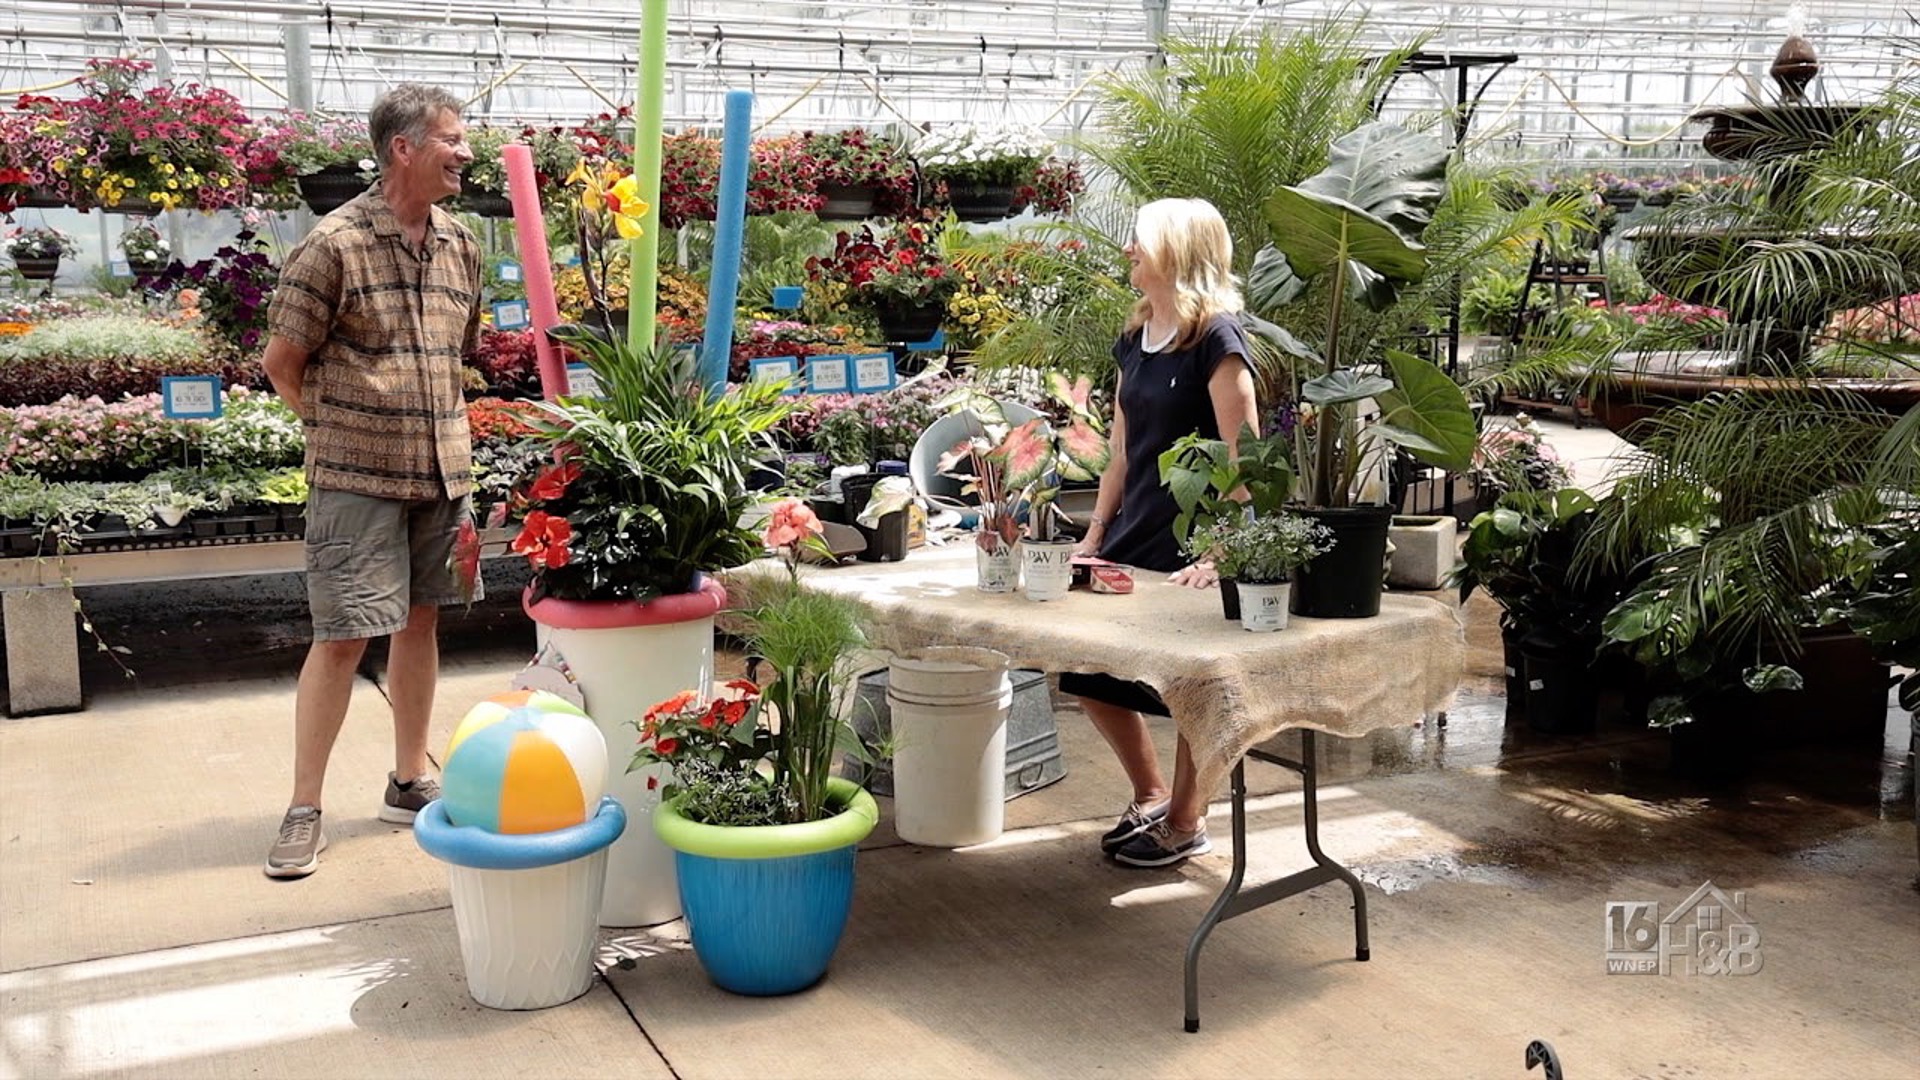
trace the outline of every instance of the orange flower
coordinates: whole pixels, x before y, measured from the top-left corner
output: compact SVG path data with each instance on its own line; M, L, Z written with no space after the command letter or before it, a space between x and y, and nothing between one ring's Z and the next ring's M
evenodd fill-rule
M693 690L684 690L653 706L645 713L644 722L649 725L654 724L661 716L677 713L689 706L696 700L697 696Z
M820 535L824 530L819 518L803 500L791 499L783 500L773 508L763 540L766 546L773 548L785 547L796 543L810 536Z
M545 469L533 483L529 492L529 498L536 501L543 501L557 499L563 496L571 483L578 479L582 471L581 465L574 460Z
M555 569L566 566L570 560L569 544L572 538L572 527L566 519L540 511L534 511L527 515L521 532L511 543L510 548L514 553L526 556L534 569Z
M725 688L737 691L743 694L751 696L758 696L759 688L755 682L743 678L730 680L724 684Z

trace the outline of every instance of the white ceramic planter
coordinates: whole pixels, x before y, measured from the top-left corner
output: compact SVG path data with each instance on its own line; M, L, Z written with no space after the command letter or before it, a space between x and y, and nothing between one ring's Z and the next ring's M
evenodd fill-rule
M1013 697L1008 656L993 650L964 647L935 647L910 651L895 658L889 669L887 698L894 749L894 813L898 835L909 843L954 848L997 839L1004 829L1006 726Z
M1024 588L1028 599L1036 601L1050 601L1066 597L1072 578L1071 556L1073 542L1068 540L1040 541L1022 539L1019 543Z
M1287 582L1275 583L1251 583L1242 581L1237 584L1240 597L1241 626L1246 630L1256 632L1270 632L1285 629L1288 624L1288 616L1291 584Z
M1016 591L1020 583L1020 566L1016 546L994 539L991 548L981 545L977 536L975 549L976 555L977 587L980 592L1000 594Z
M672 773L661 765L625 772L639 739L636 722L648 708L685 689L707 695L713 672L713 615L724 602L724 591L709 583L718 600L705 593L666 597L649 604L579 603L560 606L548 599L528 611L541 625L543 643L550 643L578 680L586 710L607 740L610 766L607 791L624 805L632 824L610 850L599 925L610 927L652 926L680 918L681 908L673 854L657 837L651 819L660 802L660 789ZM584 622L635 623L644 616L657 621L626 625L578 625ZM603 609L611 617L594 620L579 616Z

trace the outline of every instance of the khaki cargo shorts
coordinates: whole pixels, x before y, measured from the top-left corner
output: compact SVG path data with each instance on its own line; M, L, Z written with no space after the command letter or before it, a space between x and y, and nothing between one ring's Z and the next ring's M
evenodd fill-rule
M315 641L358 639L390 635L405 627L411 605L450 605L464 601L449 562L457 530L470 513L470 498L411 501L380 498L314 487L309 493L305 554L307 586ZM481 584L476 580L474 600L482 596Z

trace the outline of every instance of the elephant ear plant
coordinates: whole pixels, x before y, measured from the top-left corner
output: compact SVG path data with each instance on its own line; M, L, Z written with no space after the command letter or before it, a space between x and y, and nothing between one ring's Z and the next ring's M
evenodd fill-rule
M1297 462L1309 506L1341 509L1352 505L1363 465L1391 444L1430 464L1459 472L1468 469L1475 440L1473 417L1464 391L1431 362L1392 348L1373 350L1348 323L1353 307L1383 313L1397 302L1403 289L1421 281L1429 266L1421 238L1446 192L1449 151L1436 139L1383 122L1367 124L1335 141L1327 168L1296 186L1279 187L1264 204L1272 245L1256 254L1247 289L1256 309L1268 312L1307 298L1318 282L1325 301L1318 342L1309 343L1273 326L1255 329L1317 373L1299 384L1297 398L1314 409L1313 421L1299 426ZM1358 409L1369 398L1379 406L1378 418L1364 423Z

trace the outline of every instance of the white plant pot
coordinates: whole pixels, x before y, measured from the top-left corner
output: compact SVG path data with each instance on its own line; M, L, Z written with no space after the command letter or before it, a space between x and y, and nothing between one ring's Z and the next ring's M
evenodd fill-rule
M470 993L479 1004L497 1009L519 1010L546 1008L572 1000L589 990L595 973L594 956L598 941L597 920L608 868L608 848L585 857L535 869L488 870L449 864L451 896Z
M1249 632L1270 632L1285 629L1288 624L1288 617L1291 583L1251 583L1242 581L1238 583L1242 627Z
M599 925L610 927L653 926L680 918L681 906L673 853L658 839L651 821L672 771L662 764L627 772L626 767L640 739L635 723L650 707L685 689L706 696L713 674L713 616L603 628L563 627L544 623L545 606L535 615L543 646L550 643L577 679L586 711L606 738L610 765L607 791L626 808L631 825L610 850Z
M1036 601L1050 601L1066 597L1072 578L1071 555L1074 542L1065 540L1041 541L1023 539L1019 542L1024 588L1028 599Z
M911 843L941 847L961 847L997 839L1004 829L1006 727L1013 696L1009 657L993 650L964 647L934 647L911 651L895 658L889 669L887 695L894 746L894 814L898 836Z
M1020 565L1016 548L1013 544L997 541L992 549L979 545L976 538L976 555L977 587L980 592L999 594L1015 592L1020 584Z

